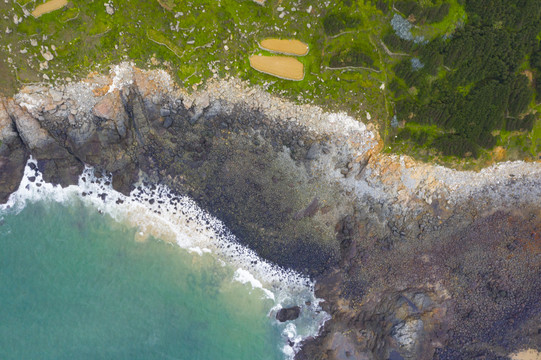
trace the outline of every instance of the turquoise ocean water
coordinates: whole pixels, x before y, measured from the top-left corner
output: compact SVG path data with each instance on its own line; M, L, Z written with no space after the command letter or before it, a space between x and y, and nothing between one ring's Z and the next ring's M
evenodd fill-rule
M321 326L329 317L319 306L321 299L315 298L313 282L299 274L268 263L240 244L221 222L203 211L191 199L175 195L166 186L139 186L127 197L111 189L111 177L96 178L92 169L86 168L77 185L63 188L46 183L37 169L35 160L29 160L20 187L0 209L0 359L173 359L208 360L231 359L291 359L305 337L316 336ZM301 316L294 321L280 323L274 318L280 307L301 306Z
M114 221L108 214L101 214L94 208L76 200L65 204L45 200L27 204L21 211L0 211L0 349L0 359L284 359L281 329L270 320L268 314L274 302L264 296L263 291L232 279L236 269L208 254L199 255L151 237L143 242L136 241L136 228Z

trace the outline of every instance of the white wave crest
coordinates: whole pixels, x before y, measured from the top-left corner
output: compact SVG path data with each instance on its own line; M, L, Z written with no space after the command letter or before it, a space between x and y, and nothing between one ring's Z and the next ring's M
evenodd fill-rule
M320 309L319 303L324 300L315 297L314 284L310 279L292 270L282 268L259 258L255 252L241 245L223 223L203 210L192 200L185 196L178 196L165 186L141 183L128 197L112 189L112 176L96 177L92 168L86 167L79 179L78 185L70 186L64 188L45 182L35 160L30 158L25 169L24 175L18 190L10 196L7 203L0 206L0 213L7 211L19 212L27 203L46 200L64 203L79 200L107 214L117 221L128 224L137 228L136 237L141 240L151 236L174 243L187 250L198 254L211 253L221 262L225 262L237 268L232 279L261 290L265 297L275 302L269 313L274 325L280 329L285 343L282 350L287 359L292 359L300 347L302 340L317 335L321 326L331 317ZM285 306L297 305L301 307L301 316L293 322L279 323L275 318L276 311Z

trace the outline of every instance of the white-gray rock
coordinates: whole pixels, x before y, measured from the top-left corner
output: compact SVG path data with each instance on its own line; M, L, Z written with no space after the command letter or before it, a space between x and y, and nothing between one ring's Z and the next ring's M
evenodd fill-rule
M115 13L114 6L113 8L112 3L106 3L104 4L106 9L107 14L112 15Z
M54 59L54 57L50 51L46 51L44 52L42 51L41 53L42 55L46 61L50 61Z

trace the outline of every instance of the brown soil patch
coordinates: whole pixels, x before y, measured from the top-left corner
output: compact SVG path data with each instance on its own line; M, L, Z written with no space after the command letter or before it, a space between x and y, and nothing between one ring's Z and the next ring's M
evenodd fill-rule
M278 77L283 79L299 81L304 78L304 67L301 62L294 58L282 56L264 56L254 55L249 58L251 67L258 71Z
M266 40L261 41L260 46L263 49L274 52L290 55L303 56L307 54L309 50L308 45L298 40L269 39L264 39Z
M103 96L109 92L110 86L109 85L105 85L105 86L97 88L94 88L92 91L94 95L94 96L99 97Z
M506 151L506 149L500 146L498 146L493 149L493 160L496 161L501 161L505 159L507 154Z
M51 0L47 2L38 6L34 9L31 14L36 18L40 17L42 15L59 9L67 5L68 1L66 0Z

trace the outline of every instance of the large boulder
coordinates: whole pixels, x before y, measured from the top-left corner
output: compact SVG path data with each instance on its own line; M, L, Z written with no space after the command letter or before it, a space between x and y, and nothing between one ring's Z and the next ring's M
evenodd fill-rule
M118 142L118 140L125 138L127 134L127 126L128 116L124 108L124 106L118 90L116 90L107 94L97 103L95 105L92 110L93 115L104 120L104 124L102 125L102 129L106 130L101 133L106 136L102 140L105 144Z
M276 319L281 322L283 322L297 319L299 317L300 313L301 310L299 306L292 306L294 307L280 309L276 315Z

